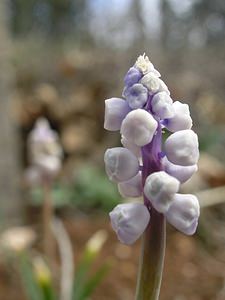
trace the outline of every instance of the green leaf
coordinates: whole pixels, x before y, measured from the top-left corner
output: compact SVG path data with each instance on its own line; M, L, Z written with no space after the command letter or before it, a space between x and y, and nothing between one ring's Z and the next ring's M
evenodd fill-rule
M30 262L27 255L24 253L20 255L19 260L19 264L21 277L23 282L24 288L29 299L32 300L45 300L43 297L41 289L36 280L34 277L34 275L31 263Z
M101 282L108 272L110 267L109 264L105 263L103 266L102 265L89 280L87 280L78 299L76 300L83 300L88 299L88 297L92 294L95 289L100 283Z

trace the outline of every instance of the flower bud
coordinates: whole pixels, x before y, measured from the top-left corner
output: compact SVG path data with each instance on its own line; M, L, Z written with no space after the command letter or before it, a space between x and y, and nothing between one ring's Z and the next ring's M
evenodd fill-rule
M163 80L159 79L160 87L159 88L159 92L166 92L169 96L170 94L170 92L167 86Z
M104 127L106 130L115 131L119 130L122 122L125 117L131 109L126 101L120 98L112 98L105 100L105 112Z
M153 65L150 61L147 55L146 57L145 54L144 55L140 55L137 59L135 65L135 67L139 69L144 75L150 72L154 72L155 70ZM160 74L159 75L160 77Z
M164 171L161 171L150 174L146 179L146 180L144 188L144 193L148 199L149 199L153 206L158 212L165 213L168 209L171 204L174 194L178 191L179 187L179 181L175 178L169 175L165 172Z
M200 213L200 209L198 200L194 195L188 194L175 194L173 201L166 214L167 221L171 224L177 229L185 234L190 235L194 234L196 230Z
M125 118L122 123L121 128L121 134L129 141L133 143L138 146L143 146L151 142L157 128L157 121L153 118L151 114L146 111L142 109L136 109L138 110L131 111Z
M169 95L165 92L159 92L153 96L151 104L152 106L152 110L154 114L162 119L169 118L173 117L174 114L173 101Z
M121 182L118 185L118 189L122 197L140 197L142 194L142 180L141 173L140 171L137 175L127 181Z
M171 163L165 156L162 161L162 163L166 172L180 181L180 183L183 183L190 179L192 175L196 172L197 172L198 168L196 164L191 166L182 166Z
M131 67L128 71L126 75L125 76L124 80L125 86L129 87L136 83L138 83L138 82L141 78L142 77L142 73L136 68L135 67Z
M159 91L160 87L160 79L151 72L147 74L140 80L140 84L141 82L149 91L149 92L151 95Z
M127 181L133 177L138 173L139 169L139 163L137 158L132 152L125 148L121 147L117 147L115 148L107 149L105 153L104 158L106 172L110 180L117 182Z
M123 136L121 138L121 142L124 147L128 149L138 158L142 157L141 156L141 148L138 146L129 141Z
M114 230L117 234L119 240L123 243L129 245L133 244L142 234L146 228L148 224L150 219L150 215L148 209L144 204L138 203L129 203L127 204L120 204L116 206L110 214L111 223Z
M148 97L148 91L146 87L139 83L137 83L132 86L124 91L124 95L126 98L128 102L130 107L133 109L141 108L146 104Z
M165 152L167 157L169 161L177 165L185 166L189 166L193 165L197 163L199 157L198 142L198 138L196 134L191 130L181 130L183 131L178 131L170 135L165 142Z
M166 120L165 126L169 131L174 132L182 130L189 129L192 127L192 120L190 116L189 106L178 101L173 102L174 116L170 117L167 117L170 119Z

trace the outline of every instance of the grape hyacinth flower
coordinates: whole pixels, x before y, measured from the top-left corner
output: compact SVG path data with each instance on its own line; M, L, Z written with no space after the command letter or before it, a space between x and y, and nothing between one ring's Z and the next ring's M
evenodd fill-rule
M52 180L57 174L61 170L63 152L60 144L58 135L55 131L50 128L48 121L44 118L39 118L36 122L34 128L30 133L28 137L28 148L29 158L31 166L28 170L28 179L33 180L38 182L47 179Z
M129 69L124 79L125 86L121 98L113 98L105 100L105 129L112 131L120 130L122 147L107 149L104 157L106 172L111 180L117 183L120 194L124 197L130 197L134 198L143 196L145 203L127 203L118 205L110 214L112 226L121 242L129 245L133 243L144 233L142 245L142 253L136 299L158 299L163 265L165 242L165 224L166 220L178 230L188 235L194 234L196 230L200 213L198 199L193 195L178 194L180 185L189 179L197 170L197 164L199 157L198 138L195 132L191 129L192 123L188 105L177 101L173 102L168 88L161 78L160 74L154 67L148 57L144 55L139 56L134 66ZM163 142L162 136L165 130L173 133ZM147 287L145 283L148 278L152 281Z
M52 234L51 225L54 214L54 209L52 199L52 191L54 180L56 176L59 172L61 168L63 152L60 144L58 135L55 131L50 128L48 121L44 118L39 118L36 122L34 128L30 133L28 137L28 148L29 158L31 166L28 170L27 176L28 181L33 185L41 185L43 192L42 220L43 240L43 249L46 255L51 262L54 255L54 239Z

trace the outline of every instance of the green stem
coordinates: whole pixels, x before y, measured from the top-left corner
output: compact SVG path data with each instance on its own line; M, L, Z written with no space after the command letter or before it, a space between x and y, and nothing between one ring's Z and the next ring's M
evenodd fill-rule
M166 240L166 224L164 216L152 208L151 209L151 219L147 228L143 236L141 253L138 279L136 293L136 300L158 300L159 298L160 289L162 276L164 261Z

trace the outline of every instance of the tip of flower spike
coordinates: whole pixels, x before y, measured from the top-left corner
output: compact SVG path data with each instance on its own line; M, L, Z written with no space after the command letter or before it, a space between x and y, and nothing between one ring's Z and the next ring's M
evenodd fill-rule
M145 52L144 54L139 56L136 61L135 66L137 68L144 74L148 73L149 72L154 70L154 66L153 65L149 59L148 56L145 55Z

